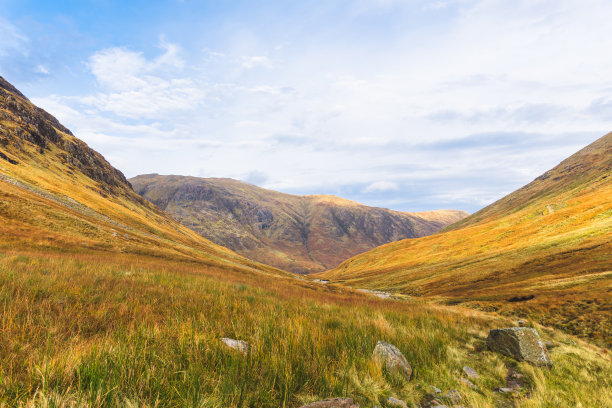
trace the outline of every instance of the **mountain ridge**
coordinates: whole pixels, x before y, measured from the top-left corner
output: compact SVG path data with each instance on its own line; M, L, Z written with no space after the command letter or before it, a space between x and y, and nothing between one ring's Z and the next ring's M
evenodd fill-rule
M0 187L0 237L0 247L9 250L14 247L28 248L32 250L91 250L122 253L126 252L183 258L206 263L284 274L274 269L246 259L205 239L175 221L158 208L135 193L123 173L112 166L101 154L90 148L50 114L35 105L5 79L0 76Z
M300 273L324 270L354 255L384 243L404 238L428 235L464 217L468 214L457 210L446 210L410 213L369 206L332 195L314 195L298 196L266 189L237 180L225 178L202 178L187 176L148 174L129 179L135 191L169 213L185 225L216 243L226 246L247 257L287 270Z
M603 344L612 344L611 310L612 244L612 133L609 133L565 160L527 185L433 236L387 244L347 260L337 267L314 276L355 287L391 291L448 302L532 317L544 324L554 325L584 336L593 336Z

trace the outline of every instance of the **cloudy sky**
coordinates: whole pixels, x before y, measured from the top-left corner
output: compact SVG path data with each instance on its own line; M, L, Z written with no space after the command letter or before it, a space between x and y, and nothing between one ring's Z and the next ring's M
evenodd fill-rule
M409 211L450 208L474 211L525 184L569 155L612 129L612 3L608 0L294 0L242 0L86 1L0 0L0 74L49 111L129 177L144 173L179 174L207 177L232 177L284 192L302 194L329 193L377 206Z

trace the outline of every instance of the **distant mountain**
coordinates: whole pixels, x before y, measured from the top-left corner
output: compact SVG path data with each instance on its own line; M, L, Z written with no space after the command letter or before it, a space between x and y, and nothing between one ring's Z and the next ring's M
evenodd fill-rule
M595 338L600 342L612 344L611 310L612 300L612 132L575 154L522 188L455 224L443 233L434 236L388 244L348 260L333 270L323 273L320 277L357 287L396 291L417 296L424 296L454 303L465 303L484 308L536 317L545 323Z
M129 179L136 192L166 211L183 224L216 243L227 247L249 258L287 270L299 273L322 271L335 266L344 260L382 244L403 239L429 235L469 215L463 211L445 210L416 213L408 213L370 207L333 196L320 195L298 196L280 193L231 179L203 178L149 174Z
M0 76L0 249L9 250L60 251L82 251L89 250L120 253L147 254L200 261L213 265L243 269L272 270L268 267L248 260L203 238L174 220L165 213L135 193L123 174L108 163L103 156L90 148L48 113L32 104L24 95Z

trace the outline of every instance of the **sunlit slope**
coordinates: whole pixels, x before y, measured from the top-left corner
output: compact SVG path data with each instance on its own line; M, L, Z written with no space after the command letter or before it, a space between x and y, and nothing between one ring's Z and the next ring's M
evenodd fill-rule
M74 251L95 250L147 254L185 258L234 267L261 268L259 264L246 260L227 249L214 244L173 220L158 208L134 193L122 173L114 168L98 153L92 150L49 114L34 105L14 87L0 77L0 250L27 249Z
M367 206L334 196L324 195L297 196L269 190L236 180L224 178L203 178L149 174L130 179L135 191L167 212L183 224L216 243L229 248L249 258L298 273L324 271L351 257L386 243L403 239L430 235L468 215L463 211L445 210L416 213L401 212Z
M331 271L323 273L321 277L353 286L397 291L418 296L437 296L454 302L475 301L490 308L519 313L535 313L545 322L566 328L572 331L610 339L610 323L612 276L612 134L608 134L569 158L528 185L451 227L449 231L432 236L389 244L350 259Z

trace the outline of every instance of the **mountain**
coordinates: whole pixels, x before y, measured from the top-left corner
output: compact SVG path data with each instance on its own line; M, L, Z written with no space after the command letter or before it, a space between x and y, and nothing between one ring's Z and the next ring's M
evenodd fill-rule
M605 344L611 344L612 276L612 132L570 157L529 184L452 226L442 234L385 245L346 261L336 268L323 273L318 277L356 287L393 291L447 302L537 318L541 322L594 338Z
M39 250L88 251L146 254L192 259L212 264L251 269L273 270L241 257L207 240L175 221L162 211L135 193L123 174L112 166L99 154L77 138L54 117L34 105L4 78L0 77L0 248L7 250L14 248Z
M430 235L468 215L463 211L445 210L416 213L399 212L381 208L370 207L333 196L320 195L298 196L280 193L232 179L202 178L148 174L129 179L135 191L167 212L180 222L213 242L227 247L251 259L298 273L321 271L335 266L344 260L383 244L403 239Z
M386 406L387 397L403 399L411 406L432 406L431 384L445 390L435 398L450 406L458 394L468 406L570 406L601 407L610 405L612 361L605 350L557 330L536 326L544 339L557 345L549 353L556 366L551 370L516 361L483 348L490 330L515 324L510 318L451 306L432 305L404 297L389 301L336 285L327 285L250 261L203 238L136 194L119 171L0 77L0 360L0 407L226 407L297 408L314 401L336 396L352 397L361 407ZM382 339L402 352L414 371L410 381L396 377L374 361L373 353ZM479 373L474 389L459 378L460 368L468 364ZM249 342L247 355L228 347L224 338ZM499 387L512 387L511 393L498 393Z

